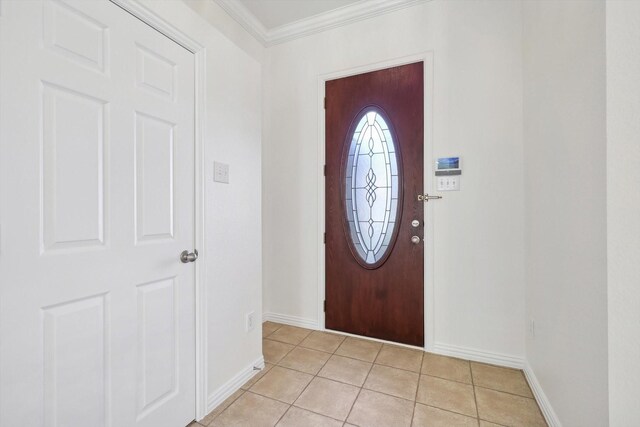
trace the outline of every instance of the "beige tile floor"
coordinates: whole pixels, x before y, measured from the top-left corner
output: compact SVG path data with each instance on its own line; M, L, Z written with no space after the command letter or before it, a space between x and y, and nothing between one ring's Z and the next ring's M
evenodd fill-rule
M412 426L442 427L547 426L521 371L441 356L412 349L329 333L265 322L263 326L263 351L266 367L199 423L192 423L191 427L261 426L270 427L315 427L328 426L393 427Z

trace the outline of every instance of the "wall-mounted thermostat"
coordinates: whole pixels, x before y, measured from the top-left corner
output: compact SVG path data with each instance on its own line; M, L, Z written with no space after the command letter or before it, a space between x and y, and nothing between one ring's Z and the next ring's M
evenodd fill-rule
M461 167L460 157L445 157L443 158L438 158L435 167L435 171L437 186L437 191L460 191L460 183L462 170Z

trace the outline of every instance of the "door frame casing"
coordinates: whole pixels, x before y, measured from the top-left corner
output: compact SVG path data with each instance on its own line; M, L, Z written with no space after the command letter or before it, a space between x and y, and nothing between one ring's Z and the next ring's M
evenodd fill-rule
M204 146L206 107L205 99L206 95L206 48L200 43L182 31L136 0L109 0L113 3L192 53L194 57L194 93L195 97L194 114L194 214L194 242L195 248L200 248L198 260L195 264L195 375L195 419L199 420L205 417L208 411L207 337L206 294L206 268L205 233L204 191L205 187Z
M317 284L318 305L317 310L317 325L320 330L326 330L324 307L326 281L325 276L325 246L324 239L326 215L324 166L326 161L325 154L325 113L324 102L326 81L423 61L424 65L424 165L423 187L426 194L434 190L432 177L434 173L433 140L433 94L434 67L433 60L433 50L369 64L334 72L318 75L318 121L317 166L318 186L317 190L318 212L318 261ZM433 203L425 203L424 216L425 236L424 241L424 312L425 350L432 351L434 346L435 319L434 310L435 306L434 301L435 292L434 281L434 213Z

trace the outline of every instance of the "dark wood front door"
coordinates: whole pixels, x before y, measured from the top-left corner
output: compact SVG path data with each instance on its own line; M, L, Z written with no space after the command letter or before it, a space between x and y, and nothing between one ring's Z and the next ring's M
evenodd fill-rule
M424 345L424 226L424 205L416 197L423 192L424 101L423 66L420 62L326 82L326 247L326 303L325 310L326 328L371 337L419 346Z

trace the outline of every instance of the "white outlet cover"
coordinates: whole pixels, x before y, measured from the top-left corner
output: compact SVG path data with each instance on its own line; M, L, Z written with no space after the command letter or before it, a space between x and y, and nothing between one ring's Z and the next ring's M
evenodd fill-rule
M213 167L214 165L214 174L213 178L214 182L225 183L229 183L229 165L224 163L214 162Z
M246 332L251 332L255 327L255 314L253 311L246 314L246 324L245 326Z

